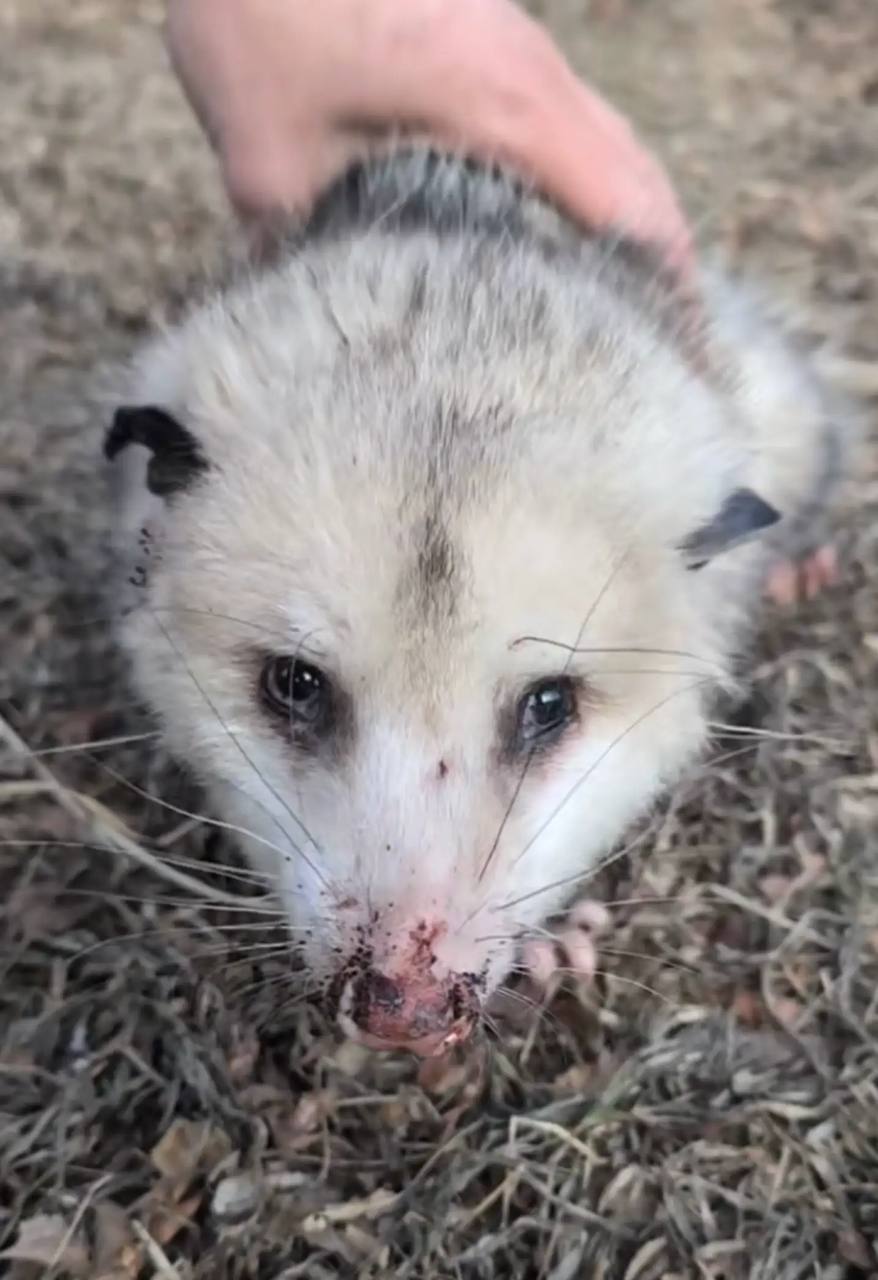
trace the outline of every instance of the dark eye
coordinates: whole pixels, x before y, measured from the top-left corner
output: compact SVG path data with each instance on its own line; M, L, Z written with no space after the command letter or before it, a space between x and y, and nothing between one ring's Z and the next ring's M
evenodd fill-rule
M565 677L543 681L531 687L520 701L518 717L518 733L520 744L525 747L538 746L557 737L567 724L574 718L576 711L576 694L574 682Z
M262 668L260 690L264 701L272 710L294 722L318 729L327 717L330 703L330 685L326 676L318 669L310 664L288 656L280 656L269 659Z

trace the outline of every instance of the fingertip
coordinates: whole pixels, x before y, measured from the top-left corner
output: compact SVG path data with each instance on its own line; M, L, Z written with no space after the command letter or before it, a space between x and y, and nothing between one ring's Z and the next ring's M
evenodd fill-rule
M660 158L641 140L633 124L590 88L574 77L573 90L564 104L560 101L549 106L555 122L546 122L539 136L553 141L544 150L544 180L552 185L555 196L582 225L601 231L614 230L643 243L653 245L670 270L687 283L695 282L696 270L694 236L673 183Z

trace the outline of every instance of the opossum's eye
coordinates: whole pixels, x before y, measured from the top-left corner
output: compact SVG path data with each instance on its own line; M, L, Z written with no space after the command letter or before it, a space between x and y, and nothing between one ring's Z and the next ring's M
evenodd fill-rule
M279 656L268 659L261 670L260 691L265 704L274 712L311 729L319 729L325 726L330 708L330 685L326 676L314 666L289 656Z
M574 682L565 676L553 679L541 681L530 688L519 702L517 734L519 745L525 748L542 745L558 736L576 714L576 691Z

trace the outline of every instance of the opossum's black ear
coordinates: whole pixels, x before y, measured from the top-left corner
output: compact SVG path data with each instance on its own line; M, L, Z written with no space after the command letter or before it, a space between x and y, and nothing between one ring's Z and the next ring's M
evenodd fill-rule
M186 489L197 476L209 467L197 441L190 431L162 409L152 406L122 407L117 410L104 442L104 454L111 460L129 444L140 444L152 452L147 471L147 484L150 491L163 498Z
M751 490L743 488L733 492L713 519L698 529L685 540L681 547L688 568L693 570L701 568L716 556L753 539L780 520L781 516L777 510Z

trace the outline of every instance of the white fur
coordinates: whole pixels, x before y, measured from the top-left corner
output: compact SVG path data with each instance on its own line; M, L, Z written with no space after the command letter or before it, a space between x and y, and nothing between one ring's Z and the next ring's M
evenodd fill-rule
M392 961L420 919L446 926L436 945L436 970L483 973L489 990L511 965L517 936L555 912L636 817L702 750L709 695L726 680L752 611L766 551L742 546L696 573L685 570L678 546L741 483L786 506L804 496L814 472L820 404L781 349L750 351L727 285L715 284L717 343L738 390L725 392L698 375L669 340L605 286L600 260L584 255L578 274L512 243L383 235L379 230L311 247L211 304L152 347L141 362L128 399L162 405L188 425L211 462L209 475L166 507L144 493L128 508L122 535L148 524L160 558L122 629L140 690L160 717L171 749L204 779L220 815L251 833L249 857L277 877L293 927L304 927L307 961L317 977L331 976L367 928L378 968ZM253 645L315 660L350 690L357 721L350 749L335 764L299 759L257 700ZM530 770L508 815L519 774L497 754L497 707L533 679L568 667L592 690L580 727L547 761ZM467 423L453 441L448 531L464 575L452 609L426 614L402 591L430 488L426 472L438 414ZM427 281L424 307L412 318L406 311L419 273ZM590 649L574 656L548 643L513 643L528 635Z

